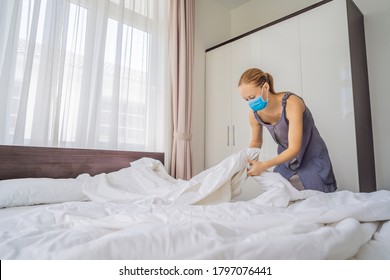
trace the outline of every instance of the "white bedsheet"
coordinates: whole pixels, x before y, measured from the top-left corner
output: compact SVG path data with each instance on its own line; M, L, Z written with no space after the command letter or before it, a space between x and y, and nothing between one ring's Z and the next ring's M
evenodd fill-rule
M125 200L139 203L172 204L214 204L231 201L232 197L241 193L241 184L246 178L246 158L254 158L258 157L259 149L247 149L230 156L217 165L195 176L187 181L173 178L167 173L165 168L159 161L149 158L143 158L131 163L131 167L107 174L100 174L93 177L85 178L83 189L85 194L93 201L100 201Z
M159 163L150 159L143 159L133 163L131 167L117 172L86 178L84 187L85 193L93 201L85 202L70 202L40 207L20 214L7 217L0 215L0 259L350 259L390 259L390 192L358 193L343 191L327 194L314 191L298 192L285 180L276 174L270 172L256 178L264 191L260 196L248 201L230 202L231 198L240 192L241 183L246 177L246 156L256 156L256 150L247 150L233 155L214 167L188 181L176 180L170 177Z

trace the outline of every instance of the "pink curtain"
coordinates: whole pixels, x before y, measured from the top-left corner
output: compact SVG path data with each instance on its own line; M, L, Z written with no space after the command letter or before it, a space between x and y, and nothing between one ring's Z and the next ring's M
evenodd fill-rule
M171 174L173 177L187 180L192 177L191 152L191 121L193 68L194 22L195 0L170 0L170 5L169 44L171 75L172 105L173 115L173 131L174 129L171 164Z

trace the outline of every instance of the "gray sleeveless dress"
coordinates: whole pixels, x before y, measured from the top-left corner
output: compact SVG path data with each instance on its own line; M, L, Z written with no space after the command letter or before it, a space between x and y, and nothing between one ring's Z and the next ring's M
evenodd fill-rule
M305 189L311 189L326 192L333 192L337 189L337 185L326 145L319 133L316 127L310 110L306 107L303 117L303 130L302 145L297 157L290 161L276 166L273 171L279 173L288 180L294 175L298 175ZM292 93L287 92L283 97L282 102L283 111L279 120L274 126L263 122L254 110L254 116L260 124L268 129L275 142L278 144L277 154L279 154L288 148L288 132L289 126L285 111L287 99Z

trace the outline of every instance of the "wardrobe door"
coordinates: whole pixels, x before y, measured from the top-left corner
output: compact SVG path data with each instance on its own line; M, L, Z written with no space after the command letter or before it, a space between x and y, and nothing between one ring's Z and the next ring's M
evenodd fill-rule
M232 115L232 120L231 124L233 133L232 134L232 152L236 152L248 147L251 140L251 129L249 121L249 114L252 112L248 105L248 102L243 99L239 94L238 85L239 80L243 72L248 69L254 67L259 68L261 64L261 38L259 33L254 33L232 43L232 67L231 94L232 105L231 109Z
M233 134L232 144L233 142L232 152L237 152L248 147L251 140L251 127L249 121L249 114L253 114L253 112L249 107L247 101L243 100L238 91L238 83L241 76L244 71L250 68L261 68L261 41L262 39L259 31L236 41L232 42L232 76L231 87L232 97L231 95L232 105L231 109L232 115L232 126ZM252 178L249 176L242 186L242 191L240 195L234 199L241 200L247 200L258 196L261 192L258 183ZM260 152L260 160L264 160L264 144Z
M312 113L320 133L327 144L336 178L340 189L347 189L353 191L359 191L359 186L357 162L357 154L354 113L351 70L347 21L346 2L342 0L335 0L307 12L299 16L300 26L303 94L306 103Z
M290 91L302 97L301 64L299 32L299 23L298 18L295 17L261 30L262 44L261 50L262 54L261 66L262 70L272 75L274 80L274 88L276 92L281 92ZM263 151L265 160L275 157L277 154L277 145L272 138L267 130L264 128L263 136L264 146Z
M301 65L300 41L299 34L299 21L297 17L294 17L261 30L262 42L262 70L269 73L274 77L275 92L290 91L302 97Z
M206 53L206 95L205 99L206 109L205 124L206 128L205 133L205 168L212 167L231 154L232 138L231 115L231 45L229 44L210 51Z

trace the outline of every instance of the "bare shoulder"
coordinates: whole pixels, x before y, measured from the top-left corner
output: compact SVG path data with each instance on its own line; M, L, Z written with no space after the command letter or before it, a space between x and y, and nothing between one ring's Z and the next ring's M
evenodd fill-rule
M303 100L303 99L296 95L290 95L286 104L286 107L287 111L292 111L290 110L297 112L304 112L305 110L305 104Z

